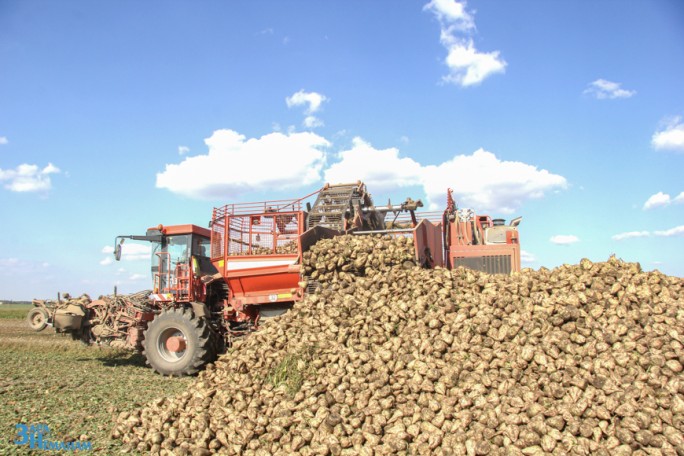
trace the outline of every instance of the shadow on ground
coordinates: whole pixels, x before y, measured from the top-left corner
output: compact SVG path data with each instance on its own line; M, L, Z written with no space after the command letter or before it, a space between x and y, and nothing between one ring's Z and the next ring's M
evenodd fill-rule
M146 368L146 360L142 354L135 352L120 351L122 352L106 353L102 353L101 355L94 358L80 358L76 361L98 361L102 363L102 365L109 367L128 366L133 366Z

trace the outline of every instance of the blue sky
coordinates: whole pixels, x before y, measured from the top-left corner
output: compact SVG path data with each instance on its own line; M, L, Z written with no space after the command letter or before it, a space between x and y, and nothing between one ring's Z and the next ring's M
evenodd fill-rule
M123 262L112 262L111 247L117 234L142 234L149 225L185 223L207 224L213 207L227 203L303 196L329 182L363 179L378 202L420 197L430 208L443 209L447 187L453 188L460 206L508 219L522 214L521 237L525 266L536 268L577 262L584 257L600 262L612 255L673 275L684 276L684 89L684 2L663 0L535 1L238 1L3 1L0 9L0 299L52 298L57 292L109 294L116 283L123 292L150 288L149 259L144 245L127 244Z

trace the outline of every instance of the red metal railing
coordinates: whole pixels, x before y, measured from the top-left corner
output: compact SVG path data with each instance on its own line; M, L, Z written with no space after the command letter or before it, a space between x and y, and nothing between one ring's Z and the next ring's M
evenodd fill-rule
M299 200L276 200L260 202L240 203L229 204L218 208L214 208L213 215L214 220L227 216L241 215L260 214L285 211L291 212L301 210L301 199Z
M393 212L388 212L385 216L385 223L387 224L391 223L394 225L402 225L407 224L410 228L412 222L410 213L403 212L395 216ZM418 222L422 220L428 220L433 223L442 223L443 211L430 211L420 212L416 211L415 216Z

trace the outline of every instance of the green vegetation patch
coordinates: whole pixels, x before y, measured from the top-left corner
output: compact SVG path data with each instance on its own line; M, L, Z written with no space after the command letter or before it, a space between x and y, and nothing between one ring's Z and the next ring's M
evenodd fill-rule
M0 321L0 454L35 454L28 447L15 445L17 424L47 424L50 430L50 439L54 441L68 441L82 439L91 442L96 454L111 454L120 452L121 443L109 438L115 416L122 411L131 411L156 398L174 396L186 390L193 378L167 378L156 374L146 366L142 356L132 351L85 345L66 336L56 334L50 327L39 333L32 332L24 321L5 319Z
M3 304L0 308L0 319L25 319L29 311L33 306L32 304Z
M287 354L276 366L272 368L267 376L267 380L276 388L284 385L289 395L294 395L299 391L306 377L312 370L310 362L315 351L315 347L309 347Z

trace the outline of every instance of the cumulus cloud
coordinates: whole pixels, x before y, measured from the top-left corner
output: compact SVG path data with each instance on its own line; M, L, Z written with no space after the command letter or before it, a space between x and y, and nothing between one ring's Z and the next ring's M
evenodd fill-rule
M498 51L486 52L481 52L477 50L471 37L471 33L475 30L473 15L467 11L465 1L461 2L454 0L433 0L424 6L424 10L431 11L436 17L440 24L440 41L447 51L445 62L449 70L449 74L443 77L443 81L466 87L478 84L491 75L504 72L507 64Z
M310 132L288 133L274 132L258 138L248 138L232 130L217 130L205 142L209 149L207 154L188 157L178 164L167 164L164 171L156 175L156 187L166 189L178 194L199 199L230 198L249 191L270 188L284 189L301 187L320 181L322 169L325 163L325 149L331 145L325 138Z
M467 31L475 28L473 17L466 9L466 2L459 3L458 1L450 0L432 0L422 9L431 11L435 14L440 22L448 24L460 30Z
M4 182L4 188L14 192L34 192L50 190L52 185L50 175L60 173L59 168L50 163L42 169L36 165L30 164L21 164L14 169L0 170L0 182Z
M389 190L407 186L420 185L420 179L422 167L419 163L410 158L400 158L398 149L394 148L382 149L375 149L372 145L357 136L353 139L351 149L341 151L338 155L339 161L331 165L325 170L324 177L325 181L331 183L338 183L362 181L375 191Z
M663 207L669 205L671 201L670 195L662 192L659 192L647 198L649 199L644 203L643 208L645 210L647 210L659 207Z
M665 122L663 127L652 136L651 144L657 150L669 150L677 152L684 152L684 124L681 117L677 117Z
M319 110L323 102L328 100L326 96L315 92L306 92L301 90L286 98L286 103L288 107L306 106L305 113L308 114L313 114Z
M620 241L628 239L645 237L649 237L651 232L647 231L632 231L630 232L620 233L613 236L612 237L613 240Z
M670 237L680 235L684 235L684 225L681 225L667 230L660 231L656 231L655 230L654 235L664 237Z
M410 157L402 156L398 148L377 149L360 137L353 138L351 146L334 155L326 153L332 144L324 138L311 132L276 132L250 139L232 130L217 130L205 141L209 148L208 154L189 157L176 164L167 164L165 170L157 174L157 186L185 196L201 199L217 199L232 198L251 191L260 191L265 188L294 189L321 182L335 183L363 181L375 192L389 191L404 187L417 187L423 189L429 209L438 209L443 202L448 188L453 188L459 206L473 208L480 212L511 214L527 200L540 198L549 192L568 187L564 177L522 162L501 160L494 153L480 149L468 155L454 155L451 159L435 165L425 165Z
M672 200L674 201L674 202L678 204L684 203L684 192L682 192Z
M590 95L598 99L607 99L628 98L635 95L637 91L622 89L621 87L621 83L614 82L603 79L597 79L589 84L587 88L584 91L585 94Z
M8 140L7 137L3 136L0 136L0 145L4 145L8 144Z
M304 112L306 116L302 123L307 128L315 128L323 126L324 122L313 114L319 111L323 102L328 100L326 96L315 92L306 92L301 90L286 98L286 103L289 108L293 107L304 106L306 107Z
M178 146L178 151L179 155L183 155L187 154L190 150L190 148L186 146L181 146Z
M550 242L557 245L570 245L579 242L580 239L577 236L573 235L555 235L550 238Z
M455 43L448 48L448 54L446 59L446 63L450 70L450 74L444 77L444 81L460 85L464 87L478 84L492 74L504 72L506 64L499 56L499 51L487 53L479 52L475 49L473 42L469 41L460 43Z
M461 207L471 207L481 211L493 211L509 214L514 212L525 200L542 198L546 192L567 187L567 182L564 177L522 162L501 160L494 154L483 149L479 149L470 155L457 155L452 159L436 166L431 165L424 167L421 181L430 202L441 201L448 187L452 187Z
M360 138L355 138L351 149L342 151L339 155L339 161L331 165L325 172L325 180L332 183L353 181L360 179L373 189L395 189L399 187L422 186L431 209L436 209L443 201L448 188L454 188L454 194L460 207L471 207L481 211L501 212L507 214L513 213L525 200L540 198L547 192L555 189L566 188L567 183L564 177L522 162L508 161L501 160L493 153L480 149L469 155L456 155L452 159L437 165L422 165L410 157L399 157L399 150L395 148L376 149Z

